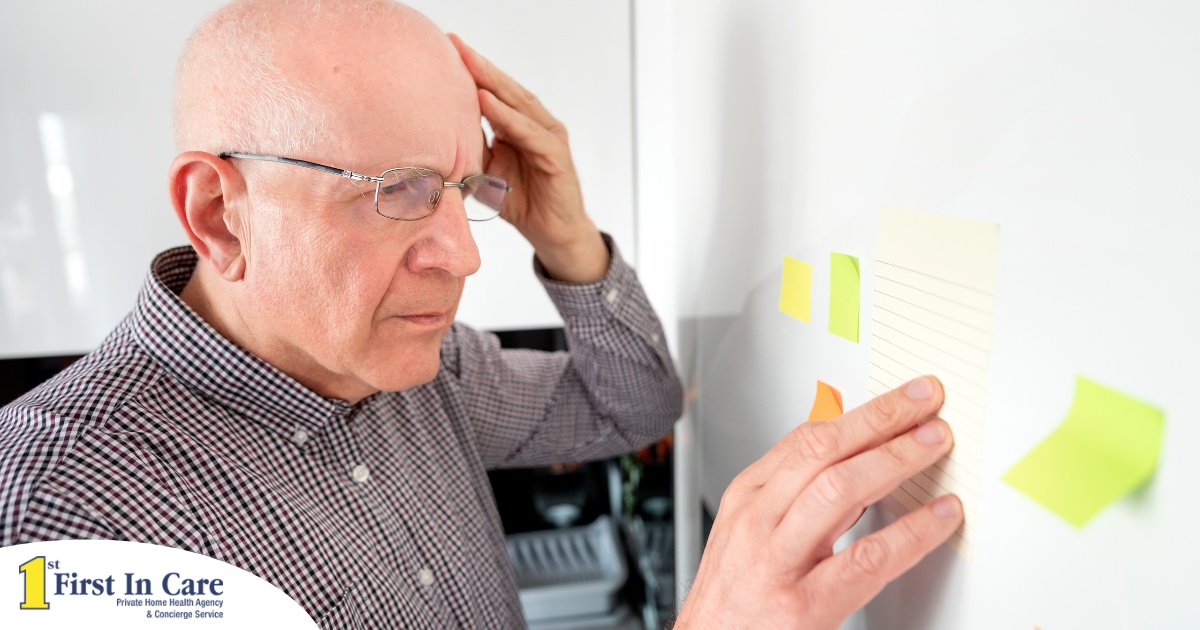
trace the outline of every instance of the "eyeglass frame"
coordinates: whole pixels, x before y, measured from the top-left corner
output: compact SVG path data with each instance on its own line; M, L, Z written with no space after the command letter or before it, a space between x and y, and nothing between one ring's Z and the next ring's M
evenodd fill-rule
M387 173L400 170L413 170L433 173L443 180L443 187L453 187L463 191L466 187L465 180L458 182L449 181L438 171L424 167L410 166L385 169L378 177L309 161L278 156L232 152L222 152L217 155L221 158L232 158L278 162L325 172L355 181L369 181L375 183L374 207L376 214L386 219L400 221L417 221L432 215L441 199L441 194L424 215L413 218L392 217L381 213L379 209L379 188ZM497 214L486 219L472 219L468 217L468 221L479 222L487 221L498 217L501 211L493 208ZM488 175L504 181L506 194L514 191L504 178L493 175Z

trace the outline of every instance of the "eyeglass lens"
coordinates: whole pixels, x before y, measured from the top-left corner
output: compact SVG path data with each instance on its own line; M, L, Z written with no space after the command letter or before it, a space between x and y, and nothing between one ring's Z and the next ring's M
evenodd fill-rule
M441 175L435 171L419 168L397 168L382 173L383 181L378 184L376 198L377 212L386 217L402 220L413 220L422 218L431 213L443 193L445 183ZM488 175L474 175L463 180L462 194L468 219L474 221L488 220L498 216L507 191L507 182L500 177Z

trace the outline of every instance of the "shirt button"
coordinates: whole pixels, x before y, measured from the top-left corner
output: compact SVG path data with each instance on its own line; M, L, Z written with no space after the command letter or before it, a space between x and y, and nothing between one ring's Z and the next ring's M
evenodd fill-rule
M358 464L352 471L352 477L354 481L360 484L366 482L370 475L370 472L368 468L365 464Z
M619 296L619 291L614 288L607 293L605 297L606 302L611 305L616 302Z
M658 343L660 340L660 338L659 334L655 333L651 335L651 339L654 343Z
M418 577L419 583L423 586L429 586L433 584L434 580L434 573L428 568L422 568L418 573Z
M297 429L294 433L291 439L295 445L299 446L303 446L309 439L309 435L307 431L303 429Z

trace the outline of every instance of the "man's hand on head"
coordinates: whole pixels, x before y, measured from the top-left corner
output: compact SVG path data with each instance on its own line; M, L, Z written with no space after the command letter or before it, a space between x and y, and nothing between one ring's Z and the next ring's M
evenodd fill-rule
M609 253L597 228L585 212L578 178L572 161L565 126L551 115L534 95L465 44L456 35L449 35L477 85L481 111L494 131L495 137L489 151L485 151L484 171L506 178L514 190L506 197L501 216L514 225L533 246L540 261L553 279L580 283L593 282L603 277L609 266Z
M963 521L961 504L955 496L944 496L834 554L833 543L856 522L865 507L880 500L907 478L933 464L951 450L952 438L948 424L932 415L940 408L944 395L939 381L924 376L832 421L804 423L736 477L725 492L695 580L675 626L677 630L732 628L790 628L810 630L832 630L953 533Z

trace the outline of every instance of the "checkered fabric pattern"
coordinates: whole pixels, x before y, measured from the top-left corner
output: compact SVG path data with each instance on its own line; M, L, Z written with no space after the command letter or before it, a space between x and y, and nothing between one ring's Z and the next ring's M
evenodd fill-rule
M170 249L155 258L134 310L96 350L65 371L0 411L0 545L55 539L119 539L179 547L236 565L271 581L301 604L323 628L512 628L525 626L486 469L606 457L647 444L666 432L681 410L681 388L656 318L633 273L611 245L614 261L606 277L593 285L568 285L541 278L565 321L571 354L500 349L495 336L455 324L442 342L442 368L433 382L399 393L380 392L354 404L323 398L218 334L177 298L198 261L191 247Z

